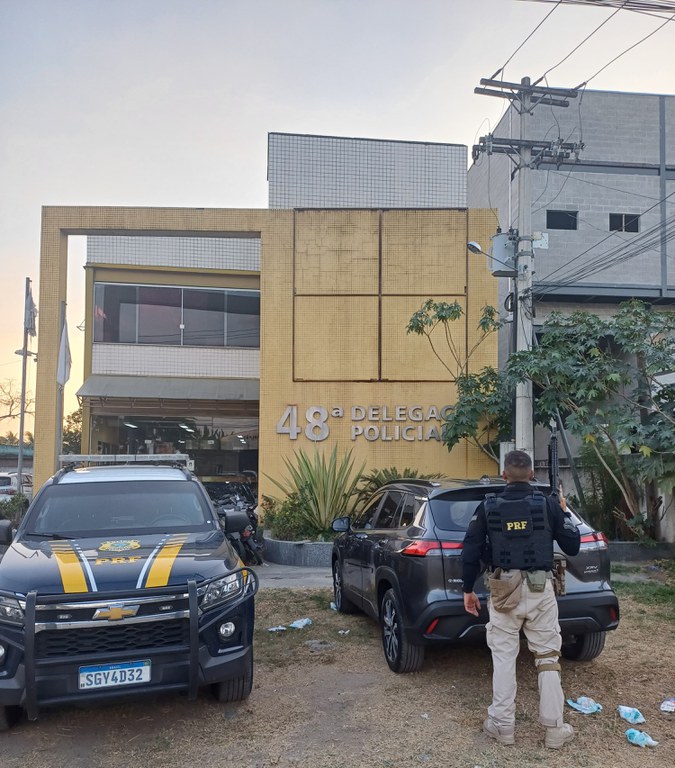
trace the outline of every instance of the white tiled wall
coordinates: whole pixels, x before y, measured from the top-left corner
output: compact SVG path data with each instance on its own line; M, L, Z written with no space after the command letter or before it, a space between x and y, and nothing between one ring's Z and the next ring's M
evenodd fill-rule
M362 207L369 208L466 208L467 147L463 145L274 133L268 135L269 208L342 208Z
M260 378L260 353L258 349L223 349L192 347L176 347L145 345L104 344L98 343L93 345L92 374L216 378Z
M159 266L198 269L222 269L260 271L260 238L167 237L123 236L88 236L87 241L87 263Z

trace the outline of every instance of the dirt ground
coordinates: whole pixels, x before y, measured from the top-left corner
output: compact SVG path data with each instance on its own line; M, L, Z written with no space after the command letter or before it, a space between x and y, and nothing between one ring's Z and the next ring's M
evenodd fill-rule
M524 646L520 654L516 746L503 748L484 736L480 729L490 697L490 656L485 645L453 647L428 652L423 672L413 675L394 675L385 664L376 625L364 616L341 616L330 609L331 596L327 590L272 590L258 595L254 690L244 704L220 706L205 691L196 702L172 695L93 709L74 708L44 711L36 724L22 719L10 732L0 735L0 765L4 768L108 768L137 765L147 768L209 768L217 766L331 768L350 766L397 768L417 765L444 768L570 768L662 768L675 765L675 716L659 712L660 702L675 694L675 627L672 612L628 591L620 593L622 619L619 631L610 633L602 656L588 663L563 662L563 683L567 697L590 696L603 705L603 712L586 716L567 708L567 719L577 728L577 741L557 753L543 748L543 733L537 722L537 691L532 659ZM648 720L641 727L660 743L656 748L639 748L628 744L623 732L630 726L615 713L618 704L638 707ZM270 634L266 628L308 616L314 620L311 627Z

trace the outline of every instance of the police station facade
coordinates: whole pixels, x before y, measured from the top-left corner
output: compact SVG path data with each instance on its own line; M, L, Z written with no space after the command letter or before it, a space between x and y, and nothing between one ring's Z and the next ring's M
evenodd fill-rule
M462 444L449 453L440 440L443 417L456 398L454 383L423 337L405 334L408 320L426 299L461 302L465 316L453 326L456 343L465 350L474 344L481 307L496 303L496 284L482 259L467 254L466 242L488 243L494 220L491 211L466 209L466 147L271 134L269 157L270 206L269 210L52 207L43 209L36 416L35 480L42 483L56 468L55 430L59 395L54 386L62 301L67 301L66 276L69 234L87 235L84 381L78 392L83 404L83 453L189 453L200 476L247 470L258 471L261 492L274 492L270 478L286 475L284 461L299 449L353 451L358 466L365 460L367 469L397 466L456 476L471 476L495 469L478 450ZM489 340L472 361L475 369L496 362L496 344ZM335 158L340 157L340 172L335 174Z

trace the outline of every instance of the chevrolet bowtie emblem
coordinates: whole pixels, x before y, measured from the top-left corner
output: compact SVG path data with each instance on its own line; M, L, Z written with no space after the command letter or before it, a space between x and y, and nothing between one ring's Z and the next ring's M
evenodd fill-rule
M138 605L111 604L107 609L97 609L92 619L98 619L112 621L116 621L136 615L139 609Z

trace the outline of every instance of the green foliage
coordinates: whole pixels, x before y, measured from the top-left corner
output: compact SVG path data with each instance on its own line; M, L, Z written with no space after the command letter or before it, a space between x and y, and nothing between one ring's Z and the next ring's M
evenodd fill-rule
M595 529L603 532L611 539L619 539L624 538L621 531L616 511L620 509L622 501L621 492L592 447L588 445L583 445L580 450L578 456L578 463L584 492L585 504L583 512ZM608 451L603 452L605 463L609 464L614 472L618 471L618 466Z
M592 448L621 493L628 521L639 519L643 485L648 481L675 477L675 385L661 377L672 369L675 358L675 312L654 311L638 300L622 304L614 318L602 319L587 312L576 312L568 316L551 314L544 323L544 332L539 346L510 356L507 367L507 379L515 381L531 380L540 390L535 412L539 422L548 423L558 408L565 416L566 426ZM604 458L607 453L614 460L611 466Z
M334 518L349 514L351 507L351 498L354 494L356 485L365 465L355 472L351 449L339 462L337 458L337 448L333 447L328 459L317 449L311 457L301 448L296 455L294 463L288 459L284 459L289 476L279 481L271 478L272 482L288 497L295 493L299 495L298 507L303 509L307 525L317 531L328 531L331 522Z
M442 437L449 450L456 446L462 439L468 439L477 445L495 461L499 462L499 442L508 438L511 433L514 389L495 368L485 367L479 373L463 375L457 379L458 398L456 404L447 410L446 421L443 427Z
M497 310L488 304L483 307L477 324L478 336L473 346L463 352L463 345L453 334L451 324L464 317L464 309L459 302L436 302L429 298L412 316L407 326L407 333L426 336L432 352L456 381L458 392L458 401L443 427L443 439L449 450L466 438L495 461L499 461L495 442L510 434L511 404L509 389L504 387L499 373L493 368L485 368L477 373L470 372L471 358L486 338L499 330L503 323L499 319ZM444 353L439 352L439 345L445 347Z
M614 581L612 585L619 597L628 596L643 604L658 607L664 619L675 622L675 586L672 582L664 584L656 584L649 582L637 581L633 582L623 581Z
M16 494L6 501L0 502L0 519L6 519L11 520L15 524L19 523L29 504L28 498L23 494Z
M473 346L462 353L462 345L453 335L451 324L461 319L464 314L464 307L458 302L438 302L428 299L412 316L406 328L407 333L425 336L429 342L432 352L455 379L467 373L470 359L486 338L497 331L502 324L494 307L486 304L482 309L478 324L479 335ZM444 342L449 359L438 351L437 346L440 342ZM459 331L463 336L464 328Z
M78 454L81 453L82 425L82 420L83 416L81 407L68 415L65 420L62 438L62 453Z
M354 509L358 509L369 499L371 495L386 483L403 478L436 479L443 477L440 473L423 474L414 469L404 468L401 472L395 467L391 467L372 471L360 477L356 489L356 499L354 505Z
M269 530L274 538L290 541L313 539L326 536L326 529L318 529L307 520L308 501L306 489L290 493L282 502L265 497L263 505L264 509L263 514L264 528Z

